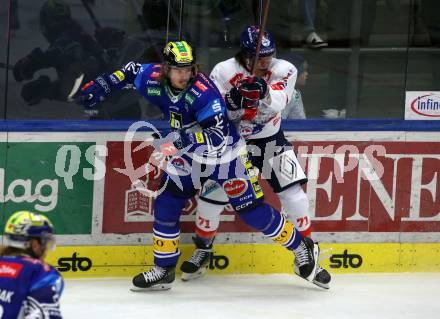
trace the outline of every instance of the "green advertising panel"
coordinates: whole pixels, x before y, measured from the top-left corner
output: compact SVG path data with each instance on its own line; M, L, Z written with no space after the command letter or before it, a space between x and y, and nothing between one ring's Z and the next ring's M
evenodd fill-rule
M47 142L19 142L15 143L0 143L1 154L0 159L0 201L2 209L2 232L5 220L14 212L20 210L30 210L42 213L49 217L54 224L57 234L90 234L93 205L93 183L95 143Z

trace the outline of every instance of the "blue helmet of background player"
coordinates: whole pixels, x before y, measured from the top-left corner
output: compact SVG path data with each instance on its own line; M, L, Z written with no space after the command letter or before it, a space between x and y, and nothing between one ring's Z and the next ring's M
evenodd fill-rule
M253 56L256 54L256 50L260 27L256 26L247 26L243 31L241 35L240 41L241 51L249 56ZM261 46L259 52L259 56L264 57L273 55L275 53L276 47L274 39L268 31L264 31Z

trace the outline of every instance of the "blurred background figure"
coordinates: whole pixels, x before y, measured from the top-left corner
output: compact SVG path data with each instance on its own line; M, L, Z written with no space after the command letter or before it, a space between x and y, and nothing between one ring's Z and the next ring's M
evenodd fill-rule
M70 6L62 0L46 0L41 7L39 14L39 28L48 44L48 49L35 48L27 55L16 62L13 68L13 76L17 82L25 82L21 89L21 96L28 105L38 105L44 100L53 100L67 102L72 102L76 96L80 87L100 74L118 68L127 60L143 60L146 49L145 42L128 36L123 30L112 27L101 27L98 21L95 22L95 31L93 36L83 30L80 24L72 16ZM123 90L104 103L103 108L84 113L91 119L139 119L143 116L138 96L129 90ZM92 10L93 1L85 1L81 3ZM41 70L48 70L47 73L40 74L36 80L33 75ZM51 80L50 69L55 69L56 78Z
M18 5L18 0L12 0L11 3L12 8L11 9L11 28L12 30L16 30L20 28L19 10Z
M354 44L353 42L359 43L362 46L367 46L369 43L376 19L377 9L377 0L361 0L357 6L357 1L349 0L326 0L328 8L327 13L328 37L330 40L330 46L335 47L347 47ZM359 30L355 30L353 26L357 23Z
M64 284L61 275L54 267L44 262L47 252L55 248L54 231L53 226L49 219L43 215L27 211L20 211L13 214L6 223L4 231L5 240L4 247L0 253L0 287L1 293L0 304L2 311L2 318L46 318L50 319L61 318L59 299L63 291Z
M309 67L308 63L302 55L291 52L280 57L292 63L296 67L297 71L297 78L294 91L291 98L290 102L286 105L285 109L281 112L282 119L306 119L306 113L305 111L300 88L305 86L309 75L308 71Z
M37 105L44 99L64 101L72 101L75 95L79 89L84 78L91 78L99 72L104 63L100 48L92 37L84 31L78 22L71 17L70 7L63 0L46 0L40 10L39 17L39 26L41 32L50 46L45 50L38 47L34 49L27 55L16 62L13 69L14 78L18 82L26 81L21 90L21 96L28 105ZM54 67L57 77L54 81L47 75L41 75L35 80L34 75L37 71Z
M6 103L0 104L0 114L9 119L136 119L158 118L160 112L149 113L155 108L145 106L145 102L126 88L105 102L110 105L86 113L70 101L76 97L77 89L100 74L120 67L122 61L160 62L161 50L166 41L178 39L180 35L198 48L198 59L207 73L218 62L231 55L239 46L239 36L235 30L260 22L263 0L105 0L38 0L28 1L12 0L0 8L0 32L10 34L9 43L0 47L0 77L0 86L6 88ZM291 1L271 0L266 28L271 30L279 46L303 54L313 69L306 88L300 93L307 102L307 118L325 117L330 119L355 118L402 118L402 104L407 91L437 91L440 80L440 17L437 13L440 8L440 0L295 0ZM332 50L313 50L325 47L328 43ZM9 20L12 30L7 30Z

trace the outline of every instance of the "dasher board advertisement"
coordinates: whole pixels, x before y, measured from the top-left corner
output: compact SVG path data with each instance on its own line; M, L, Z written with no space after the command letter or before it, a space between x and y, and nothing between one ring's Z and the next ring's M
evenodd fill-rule
M405 108L405 120L440 120L440 91L406 91Z

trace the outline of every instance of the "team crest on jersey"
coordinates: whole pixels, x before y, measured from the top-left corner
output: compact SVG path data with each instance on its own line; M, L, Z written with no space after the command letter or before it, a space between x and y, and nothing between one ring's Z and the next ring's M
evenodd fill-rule
M177 171L177 173L182 173L189 174L191 171L189 164L182 158L180 157L173 157L170 163Z

